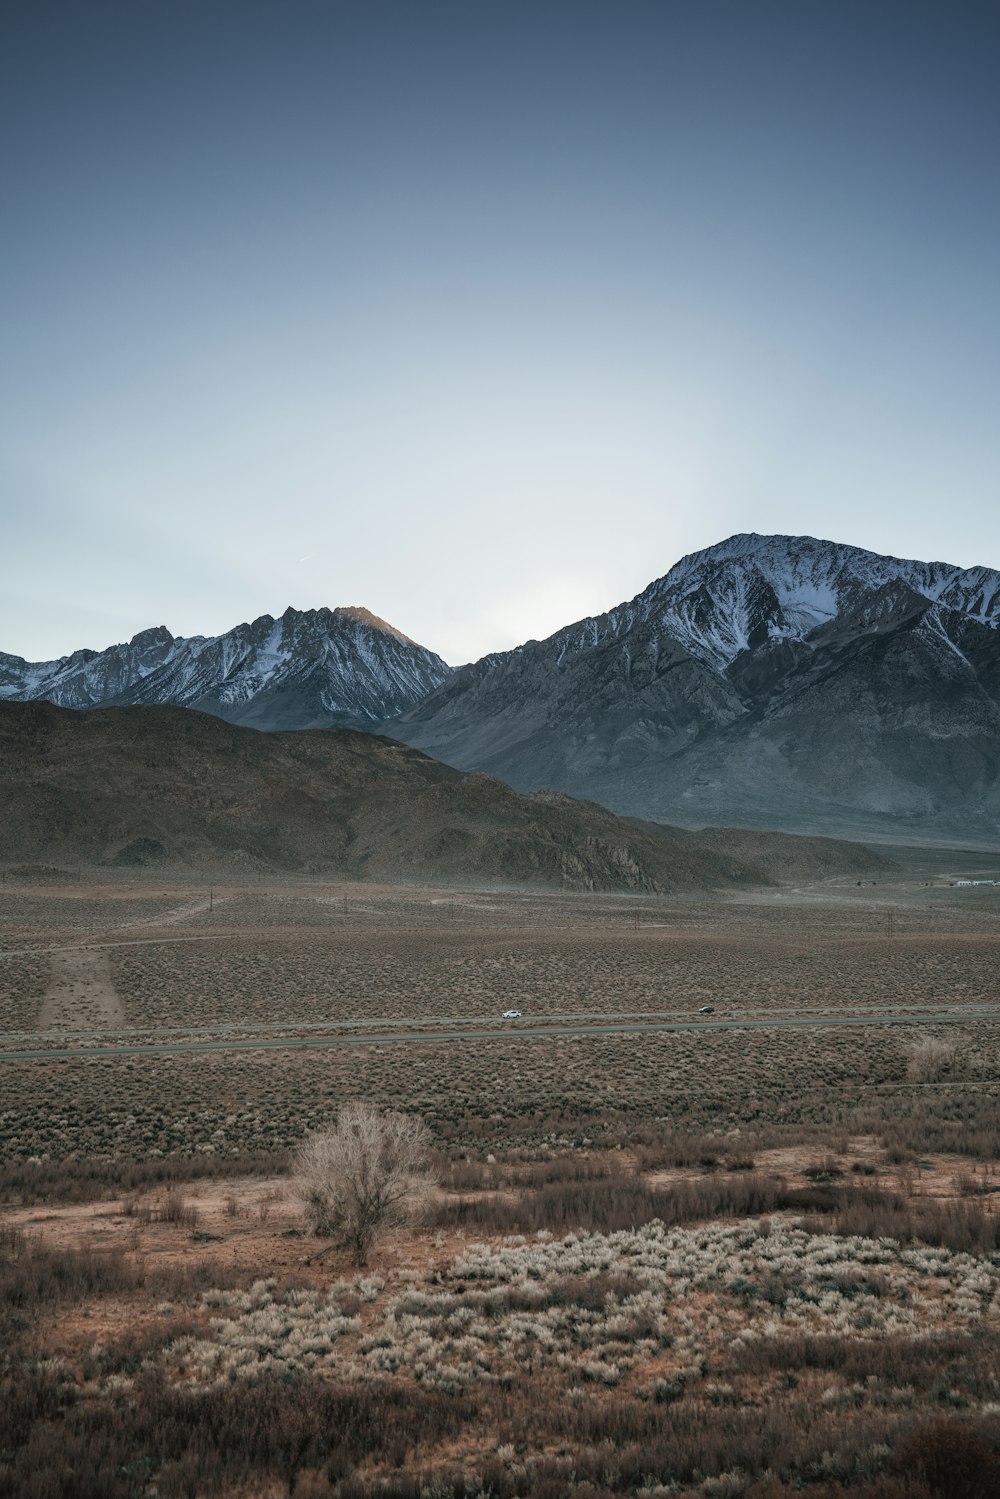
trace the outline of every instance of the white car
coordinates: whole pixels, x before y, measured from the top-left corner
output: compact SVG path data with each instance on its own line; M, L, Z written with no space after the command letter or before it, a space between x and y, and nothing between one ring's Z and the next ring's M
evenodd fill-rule
M709 1005L701 1006L698 1011L699 1014L710 1014L714 1013L714 1006Z
M517 1019L522 1018L522 1011L515 1009L510 1009L502 1013L502 1019Z

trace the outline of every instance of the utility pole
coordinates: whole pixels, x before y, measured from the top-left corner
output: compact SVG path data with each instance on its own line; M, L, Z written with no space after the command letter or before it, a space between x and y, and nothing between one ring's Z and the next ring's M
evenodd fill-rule
M894 937L894 915L892 912L888 912L886 917L887 939L891 941Z
M214 907L214 889L210 887L210 914L212 914Z

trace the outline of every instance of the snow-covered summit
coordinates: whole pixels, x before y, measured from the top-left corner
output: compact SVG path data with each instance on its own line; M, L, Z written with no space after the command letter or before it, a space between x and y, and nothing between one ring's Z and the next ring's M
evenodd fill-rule
M805 640L813 631L857 607L863 596L897 583L932 602L994 628L1000 623L1000 573L981 567L965 569L944 562L922 562L878 554L864 549L811 537L741 533L681 559L666 575L649 586L633 603L647 619L657 618L664 628L696 656L722 670L743 650L754 649L769 640Z

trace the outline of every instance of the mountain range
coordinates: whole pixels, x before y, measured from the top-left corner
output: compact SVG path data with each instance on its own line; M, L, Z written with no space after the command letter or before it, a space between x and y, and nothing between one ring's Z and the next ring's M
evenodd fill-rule
M361 609L286 610L211 638L176 639L162 626L103 652L80 651L54 662L35 664L0 654L0 699L50 701L66 707L166 703L199 708L236 723L273 730L335 725L376 729L460 769L486 771L524 792L548 787L596 801L621 814L688 825L728 823L857 835L994 837L1000 829L1000 572L910 561L814 538L741 534L685 558L626 604L458 669Z

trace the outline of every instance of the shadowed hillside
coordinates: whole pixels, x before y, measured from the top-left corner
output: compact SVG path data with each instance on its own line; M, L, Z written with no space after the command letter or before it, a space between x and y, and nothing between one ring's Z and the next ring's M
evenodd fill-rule
M601 807L549 792L522 794L487 776L459 772L394 741L342 729L264 735L190 710L167 707L114 708L83 713L32 703L0 705L0 835L7 861L128 863L241 861L252 867L339 872L357 877L539 882L583 889L674 891L767 883L822 868L827 873L867 871L885 864L863 846L767 834L743 834L735 848L726 835L702 835L619 819Z

